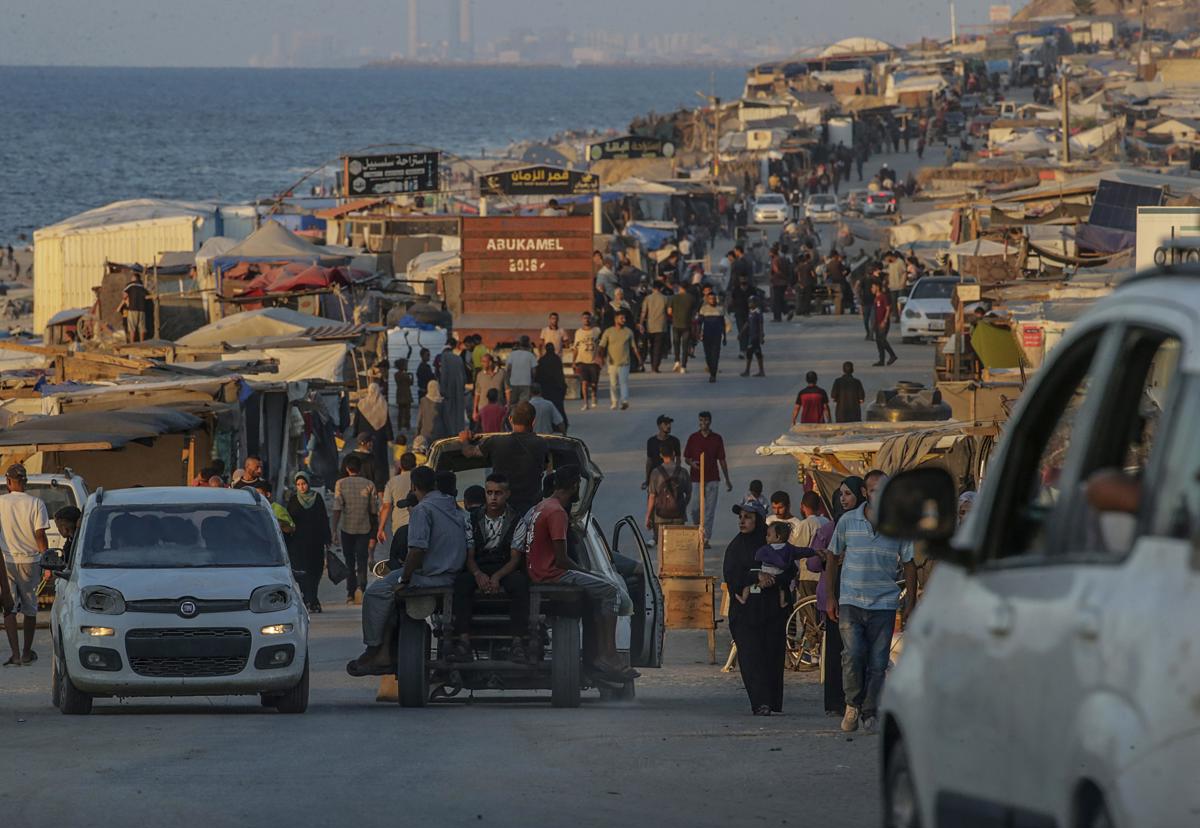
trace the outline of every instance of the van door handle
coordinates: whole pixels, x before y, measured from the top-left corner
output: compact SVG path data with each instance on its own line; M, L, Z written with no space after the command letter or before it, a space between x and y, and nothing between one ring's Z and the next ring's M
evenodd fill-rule
M1085 606L1080 609L1076 622L1075 628L1077 636L1085 640L1094 641L1100 637L1101 619L1100 613L1095 607Z
M1006 636L1012 631L1014 619L1014 614L1011 606L1005 602L997 605L993 610L987 626L990 633L995 636Z

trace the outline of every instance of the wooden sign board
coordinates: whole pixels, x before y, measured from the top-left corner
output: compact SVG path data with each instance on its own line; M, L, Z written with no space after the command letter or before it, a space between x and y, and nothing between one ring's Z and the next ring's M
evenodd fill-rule
M663 577L695 577L704 575L703 542L700 527L683 525L667 525L659 527L659 574Z
M462 279L461 313L466 314L525 314L554 311L565 316L592 310L593 278L591 259L593 250L592 218L588 216L552 217L464 217L461 237Z
M662 580L666 609L665 619L667 629L715 629L715 597L714 578L709 576L700 577L669 577Z

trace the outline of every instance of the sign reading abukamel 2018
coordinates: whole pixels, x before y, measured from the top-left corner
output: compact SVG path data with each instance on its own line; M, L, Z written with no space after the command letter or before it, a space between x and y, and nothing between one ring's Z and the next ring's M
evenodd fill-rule
M344 176L346 196L392 195L436 192L439 188L439 170L440 152L408 152L374 155L346 156L344 160Z

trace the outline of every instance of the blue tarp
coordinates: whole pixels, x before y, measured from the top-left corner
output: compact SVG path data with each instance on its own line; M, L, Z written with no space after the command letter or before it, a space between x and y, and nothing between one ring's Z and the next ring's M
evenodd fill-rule
M675 234L671 231L648 227L634 223L627 225L626 232L637 239L641 246L648 251L656 250L674 241Z

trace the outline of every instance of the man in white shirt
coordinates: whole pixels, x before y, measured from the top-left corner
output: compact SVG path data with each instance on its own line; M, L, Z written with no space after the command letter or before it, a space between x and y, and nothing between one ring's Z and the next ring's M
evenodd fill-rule
M13 607L4 611L4 627L12 654L3 666L31 665L38 657L32 647L36 626L37 604L37 588L42 576L40 565L42 556L48 549L46 531L49 527L49 515L44 501L26 493L27 474L23 465L13 464L6 472L7 494L0 496L0 538L3 542L4 562ZM18 612L24 616L24 648L19 649L16 618ZM8 604L0 598L0 604Z
M399 529L408 525L410 509L406 504L411 488L411 472L416 466L416 456L410 452L406 452L400 457L399 472L387 481L381 500L377 537L377 543L386 543L389 531L393 538Z
M506 361L506 368L508 383L508 404L513 407L520 402L530 400L530 387L533 382L533 373L536 366L536 359L531 350L531 343L528 335L522 335L517 348L510 353Z
M553 344L556 351L561 357L571 345L572 339L566 330L559 327L559 315L553 312L549 314L547 326L540 331L540 346L544 354L546 344Z
M592 315L585 311L581 317L581 327L576 330L574 341L574 368L580 382L581 410L586 411L590 407L595 407L599 378L599 366L596 361L598 343L600 336L600 330L592 326Z

